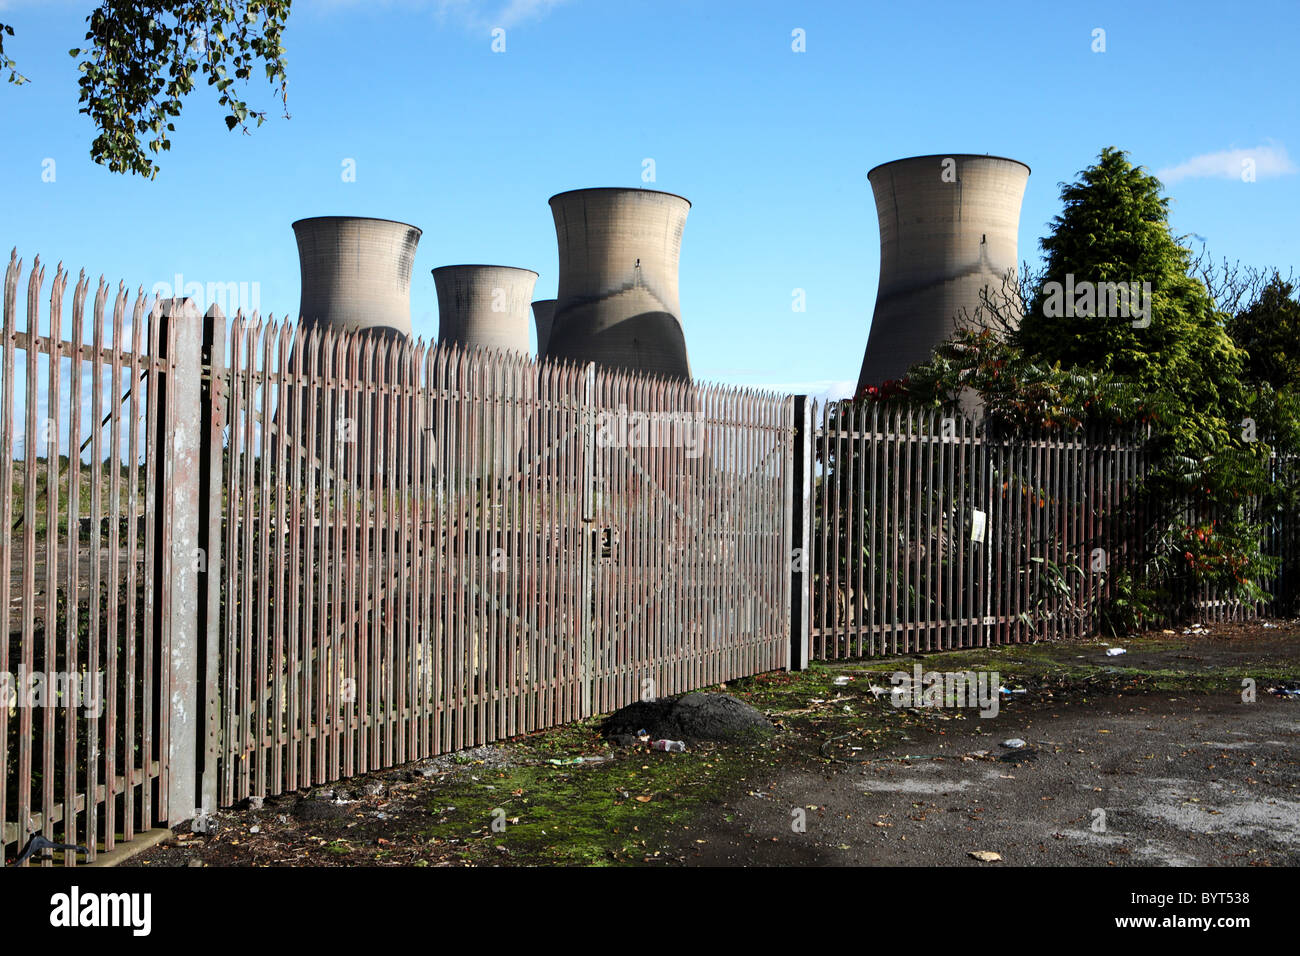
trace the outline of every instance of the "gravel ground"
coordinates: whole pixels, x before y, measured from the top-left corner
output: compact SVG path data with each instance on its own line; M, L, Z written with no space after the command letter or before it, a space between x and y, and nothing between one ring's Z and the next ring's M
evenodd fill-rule
M701 865L739 864L989 866L968 854L991 850L1011 865L1300 865L1300 704L1266 696L1251 706L1232 695L1210 698L1128 697L1002 714L990 720L970 719L960 732L929 733L872 754L872 763L838 765L832 773L780 772L765 786L716 808L700 825L712 831L707 843L684 844L686 862ZM1010 751L1000 743L1013 737L1026 740L1026 748ZM793 830L797 809L805 822L804 833ZM901 759L908 754L940 759Z
M133 866L400 866L586 864L718 865L1121 866L1144 865L1300 865L1300 701L1268 692L1300 681L1300 622L1220 626L1129 640L1127 654L1108 658L1104 642L1023 646L876 662L842 662L799 674L771 674L732 683L724 689L767 714L779 731L759 742L700 744L673 754L604 742L597 719L222 811L215 832L179 836L129 861ZM1003 697L997 716L982 718L973 710L894 708L879 690L894 670L919 664L927 668L998 670L1004 683L1027 693ZM1241 680L1261 673L1255 703L1242 701ZM975 852L998 854L1001 862L977 860ZM1025 741L1023 749L1003 746L1012 737Z

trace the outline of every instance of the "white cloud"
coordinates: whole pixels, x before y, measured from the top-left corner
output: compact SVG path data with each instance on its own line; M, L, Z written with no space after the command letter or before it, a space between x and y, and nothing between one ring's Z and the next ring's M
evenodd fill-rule
M503 3L485 0L436 0L436 13L440 19L456 18L476 27L487 26L509 28L521 23L542 18L568 0L507 0Z
M376 6L429 10L440 23L452 21L473 29L483 29L495 27L509 28L528 21L541 19L554 9L571 0L313 0L310 6L304 5L304 9L329 12L355 7L370 8ZM1 7L11 0L0 0ZM300 9L294 6L295 15Z
M1162 169L1156 174L1164 183L1173 183L1184 179L1211 178L1241 179L1246 160L1253 160L1255 178L1260 179L1293 174L1300 171L1290 158L1284 145L1260 145L1252 149L1228 149L1196 156L1174 166Z

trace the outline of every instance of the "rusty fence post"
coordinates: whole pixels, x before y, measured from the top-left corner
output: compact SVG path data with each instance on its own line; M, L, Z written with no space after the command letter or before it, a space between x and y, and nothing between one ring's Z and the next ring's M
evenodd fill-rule
M595 363L588 363L584 371L582 416L584 423L583 479L579 537L581 544L582 602L580 620L581 636L578 651L581 656L578 671L580 686L580 715L584 718L592 715L592 700L594 659L594 629L597 625L595 610L596 565L600 556L599 529L594 516L597 448L596 437L598 426L596 377L597 372Z
M160 302L161 330L166 371L161 378L158 453L164 457L155 491L158 519L158 539L156 628L163 671L159 682L160 754L162 762L160 815L171 827L194 818L196 806L196 783L199 724L198 666L200 645L198 568L201 564L199 510L200 487L203 321L195 303L189 299L173 299Z
M196 730L201 736L198 756L199 788L197 814L203 818L216 810L218 797L218 775L221 702L219 681L221 636L222 584L224 577L222 524L223 444L229 384L224 376L225 360L226 320L220 308L213 304L204 317L202 325L204 381L202 395L202 429L199 470L199 528L203 538L199 544L204 558L199 576L198 637L200 648L198 655L201 721ZM269 412L265 411L263 428L269 427Z
M790 514L791 542L790 565L791 579L790 650L787 670L804 670L809 666L811 614L811 564L813 520L814 425L811 400L808 395L794 395L792 405L793 427L793 451L792 476L787 504Z

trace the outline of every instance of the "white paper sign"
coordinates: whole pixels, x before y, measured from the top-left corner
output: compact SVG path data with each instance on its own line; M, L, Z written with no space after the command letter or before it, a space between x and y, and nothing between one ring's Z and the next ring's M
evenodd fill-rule
M980 510L973 510L972 520L971 541L984 543L987 519L986 513Z

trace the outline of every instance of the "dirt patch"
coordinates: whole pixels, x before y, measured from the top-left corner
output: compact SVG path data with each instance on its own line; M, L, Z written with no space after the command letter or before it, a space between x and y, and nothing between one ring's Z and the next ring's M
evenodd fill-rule
M767 717L753 707L727 694L697 692L670 699L636 702L613 713L602 726L602 734L628 744L640 734L647 734L651 740L665 739L693 742L755 740L774 733L775 729Z

